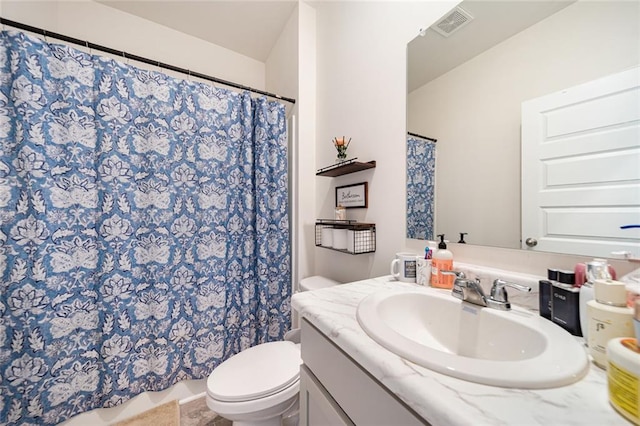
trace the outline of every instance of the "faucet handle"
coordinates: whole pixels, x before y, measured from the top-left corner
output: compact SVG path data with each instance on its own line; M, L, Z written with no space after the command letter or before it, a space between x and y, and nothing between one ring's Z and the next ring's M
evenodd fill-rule
M442 273L444 275L450 275L454 276L458 278L462 278L462 279L466 278L466 276L463 271L445 270L441 270L440 273Z
M490 294L490 299L497 302L508 303L508 296L505 287L509 287L514 288L520 291L531 292L531 287L530 287L515 283L506 281L499 279L495 279L492 286Z

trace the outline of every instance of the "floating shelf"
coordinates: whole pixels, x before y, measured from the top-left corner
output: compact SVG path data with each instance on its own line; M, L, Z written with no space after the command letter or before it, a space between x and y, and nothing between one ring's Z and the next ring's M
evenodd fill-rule
M376 166L376 161L372 161L364 163L355 161L355 158L338 164L319 169L316 175L319 176L335 177L356 172L377 167Z
M376 252L376 225L371 223L361 223L351 220L328 220L318 219L315 225L315 246L321 247L353 255L359 254ZM323 236L327 239L323 241Z

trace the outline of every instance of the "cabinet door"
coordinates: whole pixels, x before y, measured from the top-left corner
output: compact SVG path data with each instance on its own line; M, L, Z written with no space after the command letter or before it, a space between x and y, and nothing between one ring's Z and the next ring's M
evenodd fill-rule
M343 426L354 425L333 399L316 379L306 366L302 365L300 375L300 426Z
M421 418L409 407L387 389L358 364L354 361L305 318L302 322L301 335L301 342L302 358L305 366L335 403L353 423L360 425L402 425L404 426L429 424Z

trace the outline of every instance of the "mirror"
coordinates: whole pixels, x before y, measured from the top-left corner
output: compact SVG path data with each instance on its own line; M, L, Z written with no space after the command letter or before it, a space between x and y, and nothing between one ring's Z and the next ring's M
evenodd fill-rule
M522 102L637 66L640 62L639 3L623 1L479 1L467 0L459 5L474 18L445 38L430 27L408 44L408 132L437 139L435 177L435 234L446 234L446 240L458 241L459 233L466 232L466 243L515 249L521 247L521 159L520 130ZM451 17L441 25L447 31L455 20Z

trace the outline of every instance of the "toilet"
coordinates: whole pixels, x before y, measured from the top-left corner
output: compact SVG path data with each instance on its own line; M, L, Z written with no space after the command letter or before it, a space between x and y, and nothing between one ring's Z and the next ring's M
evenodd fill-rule
M207 379L206 403L208 407L219 415L233 422L233 426L281 426L283 415L297 412L299 391L299 370L302 363L299 345L299 330L293 329L285 337L294 341L283 341L263 343L247 349L229 358L214 369ZM314 290L339 284L338 282L319 276L313 276L300 280L300 291Z

